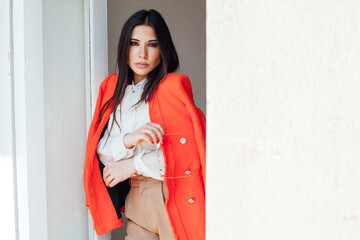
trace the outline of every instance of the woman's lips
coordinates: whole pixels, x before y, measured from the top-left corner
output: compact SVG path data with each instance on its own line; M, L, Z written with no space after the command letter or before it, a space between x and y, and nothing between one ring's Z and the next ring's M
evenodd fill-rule
M149 64L143 63L135 63L136 66L140 68L145 68L149 66Z

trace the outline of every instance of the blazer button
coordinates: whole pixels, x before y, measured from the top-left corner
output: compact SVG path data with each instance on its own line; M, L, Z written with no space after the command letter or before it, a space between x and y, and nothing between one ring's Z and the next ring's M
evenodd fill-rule
M187 175L191 174L191 172L192 171L188 170L186 171L185 172L186 176Z
M186 142L186 138L181 138L180 141L181 144L185 144Z
M195 200L191 198L191 199L188 200L189 203L195 203Z

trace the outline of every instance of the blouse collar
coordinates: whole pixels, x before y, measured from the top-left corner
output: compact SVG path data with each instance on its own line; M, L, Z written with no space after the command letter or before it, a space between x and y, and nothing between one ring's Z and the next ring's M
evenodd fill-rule
M139 82L136 84L135 85L133 80L132 82L132 87L135 88L139 88L143 86L147 79L148 78L145 78L143 79Z

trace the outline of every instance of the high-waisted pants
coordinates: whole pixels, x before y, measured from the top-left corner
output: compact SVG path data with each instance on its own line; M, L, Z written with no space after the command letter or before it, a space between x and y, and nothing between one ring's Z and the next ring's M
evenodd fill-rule
M125 207L125 215L128 219L127 228L127 235L124 240L173 240L175 239L165 207L166 194L166 188L163 181L157 180L152 178L140 176L130 178L130 184L131 188L126 198Z

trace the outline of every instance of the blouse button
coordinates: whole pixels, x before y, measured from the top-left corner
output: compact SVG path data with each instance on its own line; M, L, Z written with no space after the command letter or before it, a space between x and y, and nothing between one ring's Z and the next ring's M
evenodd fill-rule
M191 174L191 172L192 171L188 170L186 171L185 172L186 176L187 175Z
M186 139L185 138L181 138L180 141L181 144L185 144L186 143Z
M188 202L192 204L193 203L195 203L195 200L191 198L191 199L188 200Z

